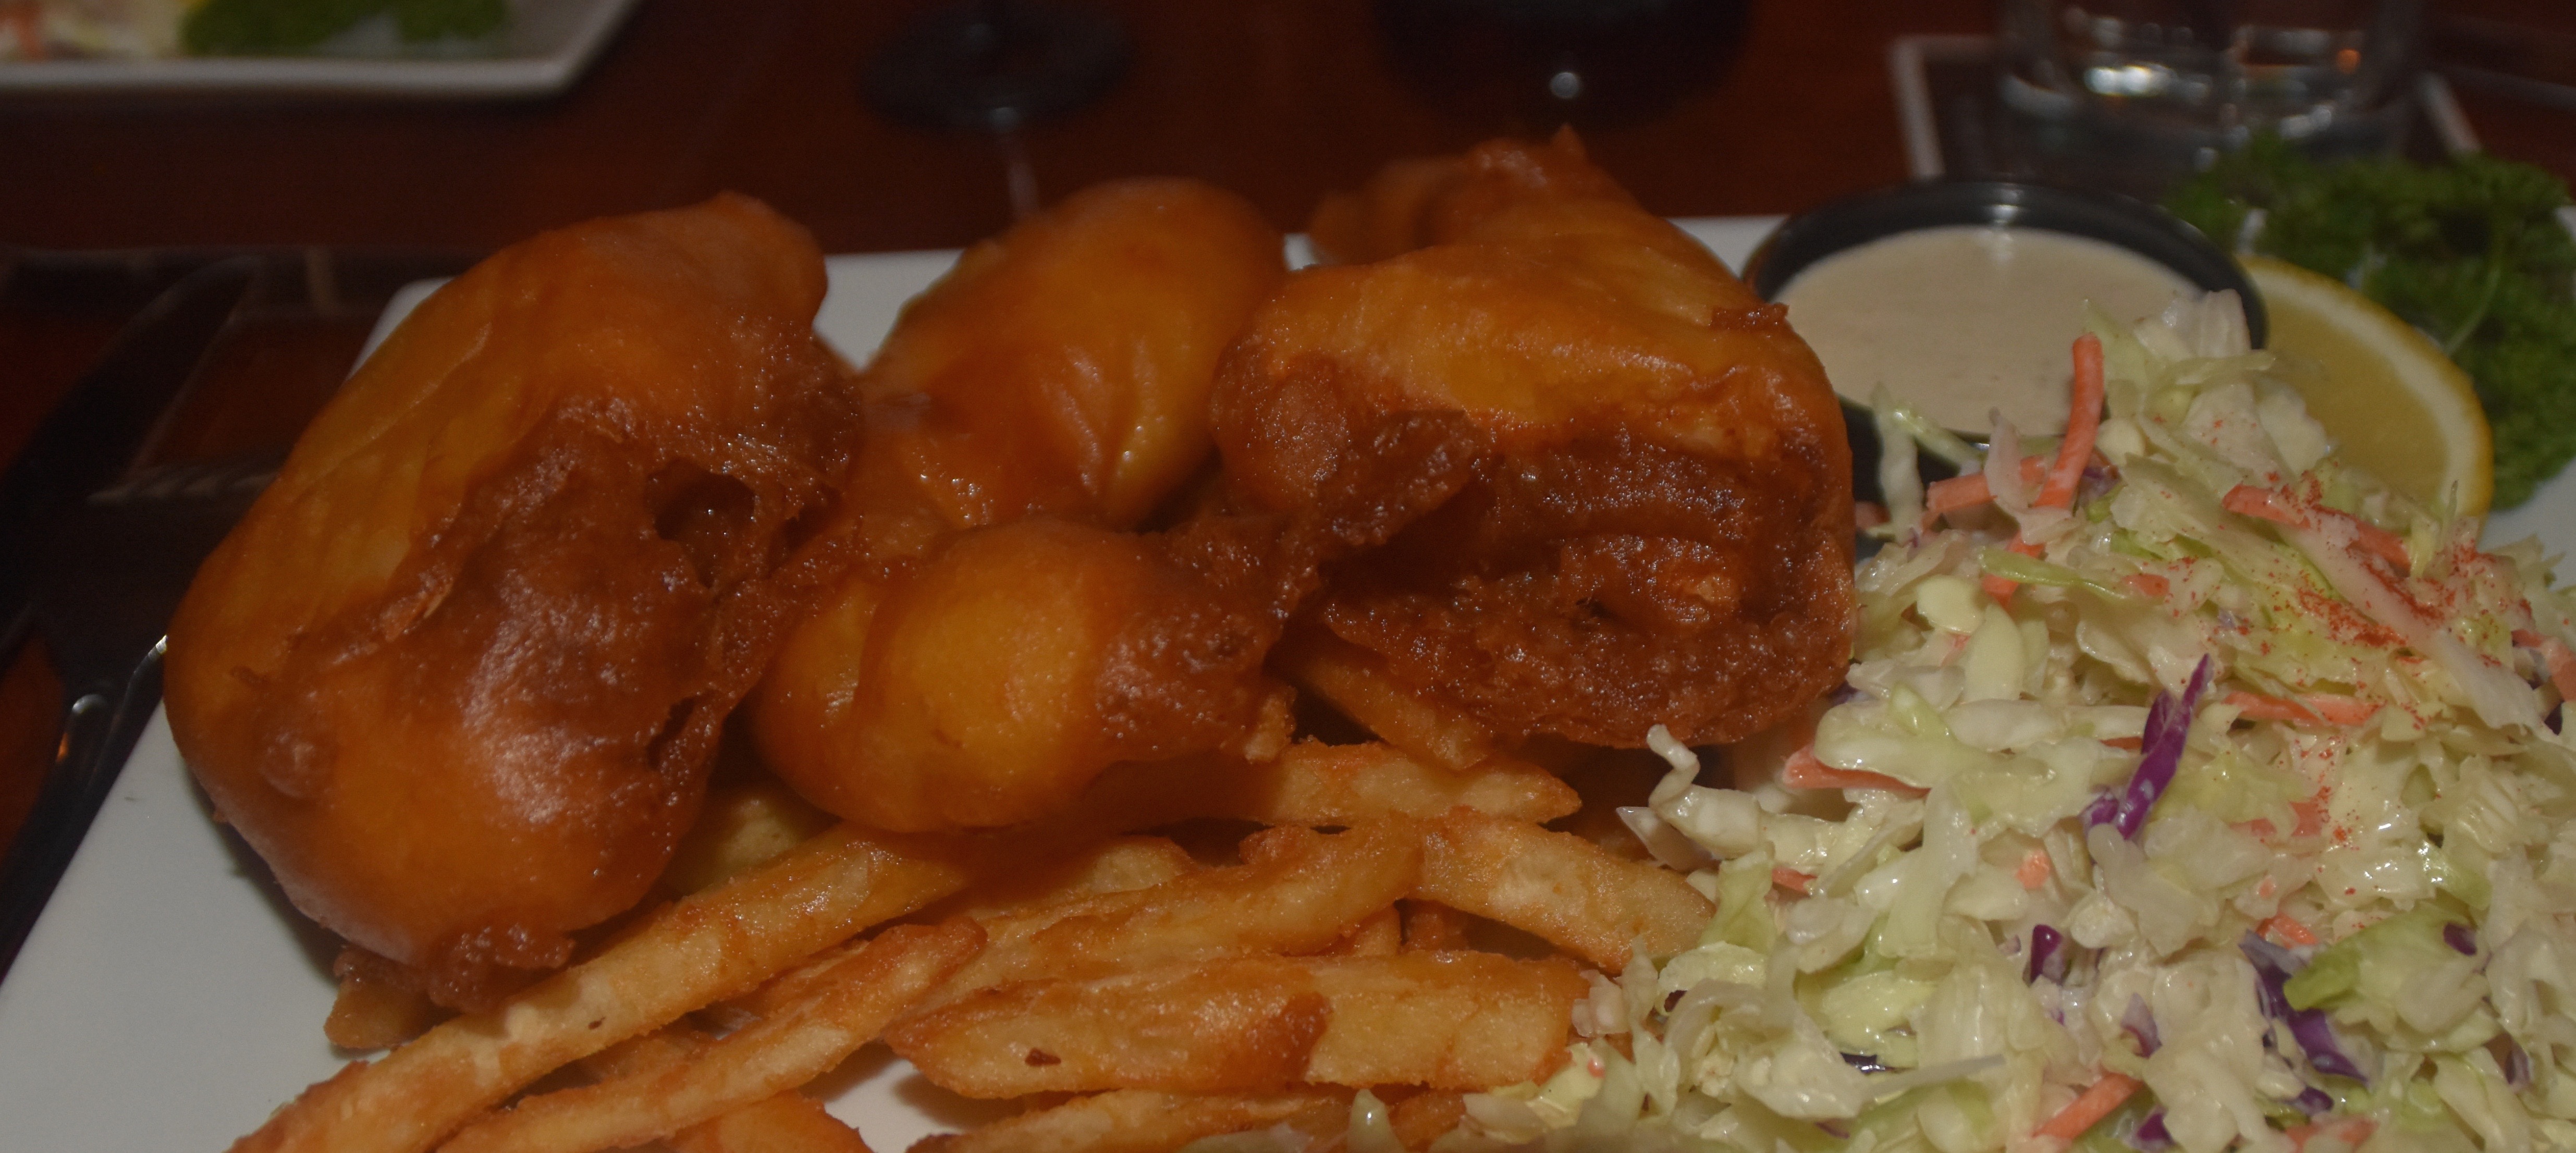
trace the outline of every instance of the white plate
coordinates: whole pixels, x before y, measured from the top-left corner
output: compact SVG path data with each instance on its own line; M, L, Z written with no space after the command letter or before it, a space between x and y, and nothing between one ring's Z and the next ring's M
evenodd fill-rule
M207 93L350 95L483 98L544 95L565 89L585 69L633 7L637 0L513 0L511 20L490 47L472 46L469 55L447 46L405 47L395 38L388 18L376 17L307 55L266 57L186 57L148 60L84 59L0 62L0 95L16 92L194 91Z
M334 993L327 971L332 945L265 888L246 849L209 820L161 720L155 719L0 991L0 1146L62 1153L219 1149L343 1062L319 1033ZM923 1135L969 1124L987 1110L933 1090L880 1047L870 1047L823 1083L834 1112L859 1127L873 1148L895 1153ZM946 269L954 253L918 253L831 259L831 290L816 326L843 353L859 361L876 346L904 301ZM2560 552L2576 543L2576 473L2549 487L2515 522L2549 529ZM1737 264L1774 222L1766 218L1684 222L1713 251ZM426 293L409 291L388 312L387 324Z

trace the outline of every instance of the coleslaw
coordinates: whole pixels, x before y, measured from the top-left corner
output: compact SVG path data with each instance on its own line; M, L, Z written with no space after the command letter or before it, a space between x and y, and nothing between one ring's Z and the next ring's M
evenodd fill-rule
M2040 453L1999 418L1979 470L1927 488L1915 478L1916 416L1881 398L1886 544L1859 569L1859 636L1846 684L1806 729L1729 751L1738 790L1703 786L1695 753L1655 732L1671 774L1627 820L1658 859L1687 872L1720 909L1694 950L1635 960L1578 1006L1572 1059L1551 1081L1469 1096L1467 1121L1434 1149L1941 1150L2489 1150L2576 1147L2576 755L2562 704L2576 693L2576 608L2532 543L2480 552L2477 520L2417 507L2337 462L2323 433L2248 342L2233 294L2218 294L2127 330L2096 311L2078 348L2076 421ZM1384 1147L1364 1095L1347 1147Z

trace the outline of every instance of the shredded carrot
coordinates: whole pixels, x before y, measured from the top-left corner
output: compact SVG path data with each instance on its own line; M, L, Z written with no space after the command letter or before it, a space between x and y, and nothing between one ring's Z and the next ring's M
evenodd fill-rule
M1773 885L1803 896L1808 893L1810 884L1815 880L1814 875L1802 872L1782 866L1775 866L1772 873Z
M1891 517L1889 511L1884 505L1870 501L1856 501L1854 507L1856 527L1865 529L1889 523Z
M1999 604L2009 604L2018 589L2018 583L1996 574L1988 573L1981 578L1981 588ZM2041 556L2043 551L2039 546L2030 543L2017 535L2006 546L2009 551L2022 556L2036 558Z
M1784 787L1804 789L1883 789L1919 798L1928 792L1892 777L1870 771L1841 769L1827 765L1813 755L1812 748L1802 748L1791 756L1783 766L1780 782Z
M2258 720L2317 723L2321 718L2295 701L2239 690L2234 690L2225 695L2224 703L2239 710L2241 717Z
M2329 723L2348 727L2361 725L2373 717L2380 708L2380 704L2341 694L2311 694L2301 698L2302 704Z
M1993 496L1982 473L1969 473L1955 477L1931 482L1926 488L1926 511L1936 515L1989 503Z
M1994 498L1983 472L1969 472L1953 478L1932 482L1926 489L1926 508L1929 513L1940 514L1977 506L1990 502ZM2043 484L2047 476L2048 459L2035 455L2024 458L2020 466L2021 479L2025 485Z
M2367 1117L2342 1117L2319 1122L2291 1127L2285 1131L2297 1150L2305 1151L2310 1141L2320 1136L2333 1138L2349 1148L2358 1147L2375 1133L2376 1123Z
M2015 872L2016 878L2025 890L2035 890L2044 885L2053 873L2053 864L2046 850L2041 847L2034 847L2029 852Z
M2035 1135L2056 1137L2072 1141L2125 1102L2142 1086L2137 1079L2115 1072L2106 1071L2103 1077L2035 1131Z
M2149 600L2160 601L2165 600L2170 594L2170 581L2163 576L2144 573L2136 573L2123 577L2123 583L2133 590Z
M2271 490L2249 485L2240 484L2230 489L2222 498L2222 506L2229 511L2293 527L2304 527L2307 522L2296 510L2283 503L2279 494Z
M2359 726L2374 717L2380 705L2343 694L2310 694L2293 700L2237 690L2227 693L2225 703L2237 708L2245 718L2317 725Z
M2131 751L2143 751L2143 737L2132 736L2130 737L2118 737L2106 739L2102 743L2113 747Z
M2281 493L2250 485L2238 485L2225 494L2221 503L2228 511L2292 527L2310 528L2314 518ZM2354 527L2354 544L2361 551L2401 569L2407 568L2411 562L2403 539L2378 526L2335 510L2319 508L2316 513L2341 519Z
M2303 946L2316 944L2320 939L2307 925L2287 914L2277 914L2263 922L2258 928L2262 935L2289 946Z
M2576 652L2571 652L2568 646L2554 638L2544 638L2539 647L2552 683L2563 700L2576 701Z
M2300 837L2314 836L2324 830L2325 806L2321 798L2292 802L2290 806L2299 821L2292 835Z
M2097 337L2089 333L2078 336L2072 348L2074 369L2069 421L2056 459L2033 503L2039 507L2070 508L2086 462L2090 458L2099 428L2105 389L2102 345Z

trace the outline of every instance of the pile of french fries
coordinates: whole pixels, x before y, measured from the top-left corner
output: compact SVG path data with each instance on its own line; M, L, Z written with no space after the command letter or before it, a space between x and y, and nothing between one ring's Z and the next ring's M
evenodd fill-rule
M720 794L672 873L712 884L637 918L577 963L487 1012L449 1019L305 1092L235 1149L561 1153L662 1144L689 1153L868 1148L801 1088L880 1039L937 1086L966 1097L1019 1102L1010 1119L915 1146L945 1153L1047 1150L1171 1151L1202 1137L1285 1126L1326 1139L1346 1132L1360 1090L1410 1149L1458 1126L1471 1092L1547 1078L1565 1061L1574 1007L1592 988L1584 968L1617 973L1639 949L1659 957L1693 946L1715 909L1682 875L1626 850L1610 805L1640 803L1639 770L1566 776L1491 750L1458 721L1394 692L1359 651L1309 643L1284 662L1310 695L1400 742L1278 741L1275 758L1204 757L1114 768L1068 809L1032 826L972 835L895 835L839 824L795 842L797 804L770 785ZM344 981L332 1036L359 1045L418 1027L416 1011L357 974ZM1567 780L1621 782L1580 791Z

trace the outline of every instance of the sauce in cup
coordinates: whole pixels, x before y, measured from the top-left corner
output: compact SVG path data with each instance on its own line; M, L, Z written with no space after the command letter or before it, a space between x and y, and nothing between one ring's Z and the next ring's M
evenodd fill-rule
M2051 433L2065 424L2071 343L2082 330L2083 303L2091 301L2125 324L2159 313L2179 294L2196 300L2202 290L2167 266L2118 245L2044 229L1963 225L1920 229L1889 235L1827 256L1795 274L1778 299L1787 304L1789 322L1818 354L1837 393L1864 406L1879 385L1942 427L1982 434L1996 409L2024 432Z

